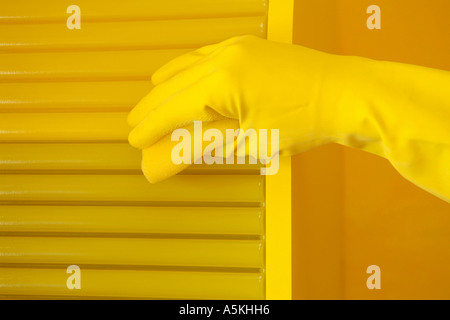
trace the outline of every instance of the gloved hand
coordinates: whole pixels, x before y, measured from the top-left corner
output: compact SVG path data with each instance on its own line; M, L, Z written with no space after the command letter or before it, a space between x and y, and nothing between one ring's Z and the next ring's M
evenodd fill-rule
M230 39L218 44L207 46L173 60L157 71L152 78L155 87L130 113L128 119L130 125L134 127L129 136L130 144L143 150L143 162L144 172L150 181L156 182L183 170L170 164L170 153L174 143L170 139L170 133L177 128L191 126L194 119L216 124L224 130L224 121L235 119L242 130L253 129L279 129L279 147L281 155L290 155L331 142L335 142L365 150L388 158L397 170L407 178L441 198L450 198L450 98L448 92L450 85L450 72L390 62L378 61L357 57L333 55L299 46L277 43L250 36L243 36Z
M252 36L243 36L230 39L218 44L205 47L180 57L165 65L153 75L152 82L157 86L129 113L128 122L134 128L129 136L129 144L142 149L147 148L175 129L190 124L193 120L214 121L226 119L237 119L242 129L280 129L280 153L291 154L321 144L325 138L324 127L329 120L328 113L321 110L322 106L319 100L323 83L335 56L302 47L271 42Z
M164 179L184 169L187 165L174 165L170 157L171 151L177 142L170 141L170 133L176 128L185 127L192 132L192 121L201 120L207 123L204 129L213 127L221 130L239 128L243 130L252 129L280 129L280 154L291 154L319 145L327 140L322 131L314 128L315 118L320 113L313 101L321 80L321 73L327 69L329 55L310 49L271 42L252 36L243 36L229 39L221 43L205 47L171 61L156 72L151 79L155 87L130 113L128 119L129 124L134 127L129 137L129 142L134 146L143 150L142 168L149 181L156 182ZM303 61L310 61L305 69Z

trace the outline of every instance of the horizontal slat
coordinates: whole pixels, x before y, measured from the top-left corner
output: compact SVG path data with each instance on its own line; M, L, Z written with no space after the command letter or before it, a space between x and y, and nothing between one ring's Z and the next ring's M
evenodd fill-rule
M165 63L182 54L189 50L143 50L141 51L122 51L100 52L41 53L25 54L2 54L0 61L0 82L41 81L85 81L108 80L150 80L152 73ZM96 89L92 86L92 90Z
M153 19L173 19L188 18L234 16L255 15L264 15L266 10L266 4L267 0L216 0L212 1L204 0L173 0L169 1L153 0L139 0L117 1L112 2L107 0L77 0L75 4L80 7L83 21L97 21ZM18 0L20 1L2 1L0 4L0 23L25 23L48 22L57 22L64 23L69 15L66 12L67 8L75 2L67 0L47 0L36 2L37 1Z
M150 81L106 81L104 82L34 82L2 83L0 86L0 112L40 112L109 111L130 111L153 87Z
M0 236L0 263L27 264L31 263L44 264L58 264L107 265L154 266L222 267L259 268L263 266L263 241L256 240L166 239L116 238L62 237L12 237Z
M177 176L157 184L150 184L142 175L23 175L19 174L13 175L0 175L0 201L103 201L108 202L127 201L131 202L154 201L164 202L168 201L183 202L247 202L254 203L263 201L263 176L255 175L200 175L196 176L184 175Z
M248 208L232 207L228 208L214 207L140 207L100 206L19 206L0 206L0 232L23 232L46 233L50 232L69 233L98 233L103 234L107 233L162 234L198 234L263 235L263 212L261 208Z
M127 113L23 113L3 113L0 117L0 141L102 141L118 141L127 142L127 138L130 128L126 121Z
M104 50L182 48L193 48L221 41L236 35L251 34L265 38L265 16L251 17L179 20L144 21L132 22L114 22L96 23L82 22L81 30L69 30L65 23L57 24L0 24L0 52L49 51L74 51L100 49Z
M76 143L60 144L62 143L40 144L36 143L30 144L21 143L17 144L0 144L0 171L11 170L140 170L141 164L141 151L132 147L127 143L88 143L84 144Z
M7 144L0 144L0 172L6 173L12 171L16 172L23 170L34 172L44 170L48 172L55 171L93 171L130 170L141 171L141 151L132 147L126 143L70 143L64 144L58 143L44 144L34 143L30 144L22 143L9 143ZM245 164L223 165L194 164L183 172L210 173L214 172L259 173L260 164L249 164L248 160Z
M66 285L68 275L65 268L54 269L12 268L0 268L0 295L51 295L99 297L121 297L183 299L264 299L264 283L262 274L252 273L189 272L167 271L119 270L101 270L81 269L81 290L69 290Z

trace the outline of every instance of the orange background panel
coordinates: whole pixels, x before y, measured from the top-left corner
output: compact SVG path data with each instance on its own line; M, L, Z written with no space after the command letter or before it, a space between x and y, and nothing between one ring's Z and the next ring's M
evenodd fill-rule
M401 177L386 159L360 151L333 144L293 157L293 299L450 299L450 204L428 194ZM450 70L450 27L447 16L450 11L450 0L399 0L395 1L381 0L320 0L310 1L296 0L295 7L294 43L338 54L359 55L377 59L396 61ZM369 290L366 286L366 267L374 264L381 267L381 290ZM374 4L381 8L381 30L369 30L366 25L368 6Z

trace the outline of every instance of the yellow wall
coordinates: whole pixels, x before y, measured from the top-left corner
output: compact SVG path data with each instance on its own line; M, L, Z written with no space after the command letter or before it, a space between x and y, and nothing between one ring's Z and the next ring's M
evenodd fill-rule
M293 168L293 299L330 298L361 299L408 299L425 298L450 299L450 205L424 192L401 177L385 159L366 153L336 145L328 145L294 157ZM313 0L295 0L294 43L334 53L368 56L372 58L410 63L450 70L450 24L447 17L450 10L450 1L446 0ZM366 26L366 8L373 3L381 7L381 30L369 30ZM381 290L368 290L366 286L366 267L373 264L381 267Z

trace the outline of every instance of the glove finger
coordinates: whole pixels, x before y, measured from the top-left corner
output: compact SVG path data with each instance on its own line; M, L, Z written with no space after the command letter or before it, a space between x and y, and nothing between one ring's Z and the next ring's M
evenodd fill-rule
M170 61L161 67L155 72L153 74L151 80L154 85L158 85L169 79L179 72L191 66L201 60L204 56L197 51L190 52L180 56Z
M194 51L185 54L170 61L157 70L152 76L152 82L154 85L158 85L163 82L168 80L176 74L188 68L196 63L200 62L201 59L219 49L231 45L243 37L241 36L237 36L226 40L219 43L205 46Z
M130 112L127 119L129 125L133 127L137 126L142 121L156 108L170 99L179 92L190 86L214 71L214 67L210 61L206 61L205 63L198 64L179 73L175 76L153 88L153 90L143 98L141 100Z
M150 146L160 139L174 130L192 123L196 120L203 121L211 121L224 119L224 117L212 109L208 103L208 93L211 89L210 84L206 76L206 78L188 87L169 98L165 102L155 109L130 132L128 139L130 144L135 147L142 149Z
M147 180L153 183L159 182L179 173L191 165L188 163L175 164L172 158L172 151L179 142L171 140L171 135L166 135L151 146L142 150L142 170ZM235 120L226 119L228 120L221 120L208 123L203 123L202 130L203 128L202 136L205 131L212 128L220 130L223 137L226 137L226 130L231 129L235 130L239 128L239 122ZM184 128L190 133L191 138L190 163L196 162L193 137L194 137L194 125L190 125ZM206 146L211 142L207 141L202 141L202 156ZM225 153L226 144L222 144L222 154L226 154Z

